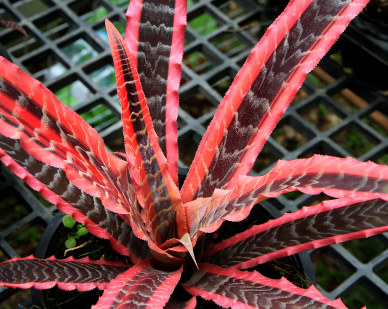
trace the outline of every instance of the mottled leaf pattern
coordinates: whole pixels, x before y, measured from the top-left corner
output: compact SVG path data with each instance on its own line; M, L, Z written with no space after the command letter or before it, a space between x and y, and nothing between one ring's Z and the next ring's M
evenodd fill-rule
M115 212L128 213L128 207L134 199L135 192L128 186L127 175L127 163L115 157L106 150L104 143L95 130L84 121L79 115L63 104L47 89L39 82L33 79L7 60L0 57L0 134L13 139L19 139L21 145L26 152L43 162L52 166L63 169L71 182L90 195L99 197L105 207Z
M346 308L340 300L332 301L321 295L313 286L306 290L294 286L285 279L269 279L256 272L239 271L276 258L327 245L388 231L388 167L366 162L322 156L286 162L280 160L273 170L261 177L247 177L257 155L310 70L316 65L351 20L366 4L367 0L293 0L253 50L226 95L201 143L180 195L177 186L177 132L178 94L186 17L186 0L131 0L127 13L126 42L111 23L106 21L107 30L115 67L118 96L121 104L126 153L110 154L96 132L74 112L59 102L52 93L8 61L0 58L0 159L7 167L50 202L85 225L96 236L109 239L113 248L120 253L129 255L135 266L112 262L68 259L64 260L27 258L15 258L0 264L0 286L28 288L50 288L55 285L66 290L107 289L93 309L112 308L150 308L193 309L196 305L196 294L225 308L328 308ZM319 204L254 227L199 252L200 259L216 265L196 263L193 247L203 233L216 231L224 220L239 221L246 218L254 205L262 200L295 190L308 194L324 193L337 199ZM183 287L195 297L184 301L170 297L179 281L184 267L195 265L192 275ZM13 22L4 25L20 30Z
M137 192L138 200L143 207L142 216L152 240L158 245L163 244L167 239L175 237L175 228L174 223L176 210L179 217L179 210L182 206L178 189L168 173L166 160L159 147L158 140L153 128L152 123L136 70L136 68L124 42L119 33L108 20L106 23L114 61L117 83L118 94L122 107L122 119L124 128L125 144L127 156L132 168L131 175L134 182L139 185Z
M110 262L103 260L95 261L85 258L76 260L71 257L64 260L57 260L53 257L46 259L37 259L32 256L22 259L14 258L0 264L0 286L26 289L32 287L39 289L49 289L56 285L61 289L68 290L88 291L96 287L102 290L108 287L109 283L120 274L128 270L132 266L117 262Z
M130 226L131 220L110 211L102 205L100 199L91 196L79 189L70 182L66 176L63 170L45 164L26 153L20 145L19 140L14 140L0 135L0 156L3 163L35 190L39 191L42 196L50 202L54 204L64 213L72 215L75 220L84 224L89 231L100 238L109 239L113 248L121 254L130 256L132 262L136 263L150 256L150 252L147 243L135 236ZM140 234L139 236L144 239L145 235ZM138 234L143 232L138 231Z
M181 192L183 202L188 202L199 197L210 197L215 189L233 188L239 175L247 175L250 171L259 152L304 80L307 73L312 70L338 37L344 30L351 19L361 11L367 0L344 1L330 0L310 0L308 1L292 1L281 15L269 28L259 43L252 51L243 67L236 77L219 108L200 145Z
M172 272L168 272L154 269L150 264L151 260L147 259L139 263L126 272L120 275L114 280L111 283L97 303L92 309L102 309L107 308L124 309L135 309L140 308L144 309L159 308L163 308L179 280L182 272L182 266L179 270Z
M344 198L336 200L323 202L317 206L305 207L293 214L286 214L280 218L272 220L264 224L255 226L248 230L213 246L204 253L204 262L227 267L233 266L238 269L245 269L270 260L317 248L358 238L365 238L388 231L388 202L380 199L365 201L360 198Z
M369 162L360 162L352 158L338 158L327 156L316 155L311 158L288 161L278 161L277 165L264 176L258 177L240 176L233 190L216 190L211 198L201 199L185 204L191 237L195 237L197 231L213 232L219 227L223 220L240 221L247 217L252 207L257 203L270 197L274 197L287 192L298 190L307 194L318 194L322 192L330 196L338 198L349 196L372 198L379 197L388 201L388 167Z
M134 263L138 262L150 256L151 253L164 263L178 264L182 261L167 253L155 245L149 238L141 219L140 211L133 209L129 215L119 215L110 211L103 206L99 199L90 196L73 185L67 178L63 171L45 164L28 155L20 146L18 140L13 140L0 135L0 153L1 161L18 176L34 189L40 192L42 196L50 202L54 204L65 213L70 214L79 222L84 223L90 232L99 237L109 239L113 248L120 253L129 256Z
M308 289L302 289L293 285L284 278L277 280L267 278L255 271L253 272L241 271L231 268L227 269L207 264L200 264L200 269L195 271L191 279L183 285L188 292L194 295L198 295L207 300L212 300L216 303L224 308L249 308L272 309L277 308L298 309L302 308L315 309L331 309L335 308L342 309L346 308L340 300L332 301L324 297L313 285Z
M177 160L178 156L177 141L177 126L176 122L179 103L178 90L180 82L181 66L183 51L184 34L186 26L186 0L163 1L157 0L132 0L128 8L127 15L128 19L125 40L138 71L155 131L159 139L160 146L167 159L169 173L177 185Z
M22 33L27 40L28 40L28 36L24 28L17 23L12 21L0 19L0 24L5 27L10 28L14 30L16 30Z

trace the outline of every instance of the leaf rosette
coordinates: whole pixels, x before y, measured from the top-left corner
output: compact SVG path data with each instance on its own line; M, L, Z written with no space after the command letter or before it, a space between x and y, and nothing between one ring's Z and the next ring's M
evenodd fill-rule
M248 176L255 159L309 72L313 69L350 22L366 4L366 0L293 0L271 26L251 53L223 99L199 147L183 187L179 190L177 186L177 131L178 95L186 18L186 1L148 1L132 0L127 11L128 20L125 40L107 19L106 26L114 63L118 96L121 103L125 153L112 154L107 151L101 138L81 117L64 105L48 90L17 67L0 58L0 156L3 163L46 199L81 224L93 235L109 240L113 249L130 258L132 264L69 258L64 260L27 258L14 258L0 265L0 286L20 288L36 287L42 289L58 285L61 289L85 291L96 287L105 291L94 308L195 308L197 295L226 308L346 308L340 300L329 300L313 287L302 289L283 279L269 279L256 272L243 271L259 264L307 250L388 231L388 167L349 158L339 158L317 155L307 159L280 161L268 174L258 177ZM224 221L238 222L247 218L254 205L266 199L296 190L309 194L325 193L334 199L250 228L220 242L203 247L205 234L216 232ZM170 297L177 285L183 286L193 297L184 301Z

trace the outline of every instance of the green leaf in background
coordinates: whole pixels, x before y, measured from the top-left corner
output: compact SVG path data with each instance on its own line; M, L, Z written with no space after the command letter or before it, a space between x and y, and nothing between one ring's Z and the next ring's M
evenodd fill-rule
M111 110L105 106L101 104L86 112L81 114L81 117L89 123L95 130L100 131L113 124L114 123L119 121L119 118L115 116Z
M96 7L93 11L93 15L86 19L85 22L86 24L90 24L99 19L105 18L108 13L108 10L104 7L100 5L101 6Z
M88 230L84 227L80 227L82 228L78 229L77 234L77 236L82 236L87 234L88 232Z
M68 228L72 228L76 222L70 215L65 215L62 220L63 225Z
M65 244L66 248L71 249L69 248L74 248L76 245L76 240L73 238L71 239L66 240Z
M322 88L322 83L320 79L315 75L312 73L308 73L306 77L306 80L310 81L313 85L319 88Z
M188 25L195 30L199 34L204 36L212 32L218 28L218 24L216 20L210 15L206 12L201 15L188 22Z
M328 114L328 110L323 104L319 104L318 107L321 113L322 113L322 117L325 118L327 118Z

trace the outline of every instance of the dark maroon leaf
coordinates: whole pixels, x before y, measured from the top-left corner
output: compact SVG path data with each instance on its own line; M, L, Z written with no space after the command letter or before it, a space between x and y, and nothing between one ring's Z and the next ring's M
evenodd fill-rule
M127 270L132 266L117 262L110 262L103 260L93 261L88 258L76 260L71 257L64 260L57 260L53 257L44 260L35 258L31 256L23 259L14 258L0 264L0 286L26 289L33 286L39 289L49 289L56 285L61 289L66 290L71 290L76 289L80 291L86 291L94 288L105 289L111 281L119 275Z
M5 27L13 29L18 31L22 33L27 40L28 40L28 36L26 32L22 26L21 26L17 23L12 21L4 20L0 19L0 24L4 26Z
M325 202L318 205L304 208L294 214L287 214L282 217L261 225L254 226L245 232L236 235L212 247L204 253L204 262L227 267L233 266L238 269L244 269L253 267L260 263L264 263L270 260L313 249L358 238L365 238L388 231L388 202L380 199L376 199L364 201L360 198L344 198Z

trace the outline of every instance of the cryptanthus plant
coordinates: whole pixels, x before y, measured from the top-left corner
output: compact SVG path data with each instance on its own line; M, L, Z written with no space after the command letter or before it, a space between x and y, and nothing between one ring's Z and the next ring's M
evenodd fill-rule
M185 182L179 192L177 185L177 131L178 95L186 18L186 0L131 0L127 13L128 21L124 40L110 22L106 22L115 68L118 95L122 108L122 119L126 153L112 154L107 151L101 138L81 117L64 105L40 83L4 59L0 59L0 155L3 163L46 199L81 223L94 235L109 240L114 250L129 257L133 264L68 258L64 260L27 258L14 258L0 265L0 286L45 289L58 285L60 289L85 291L96 287L105 290L94 308L195 308L197 296L213 301L225 308L346 308L340 300L331 301L323 296L312 285L308 290L296 287L285 279L269 279L254 271L243 271L261 263L307 250L388 231L388 167L352 159L316 155L308 159L281 161L266 175L259 177L248 176L256 157L305 78L344 30L352 18L358 14L366 4L367 0L293 0L271 26L249 56L221 103L200 145ZM295 190L310 194L324 193L335 198L254 227L202 250L204 234L216 231L225 220L237 222L246 218L256 203ZM170 296L178 284L194 296L183 302Z

